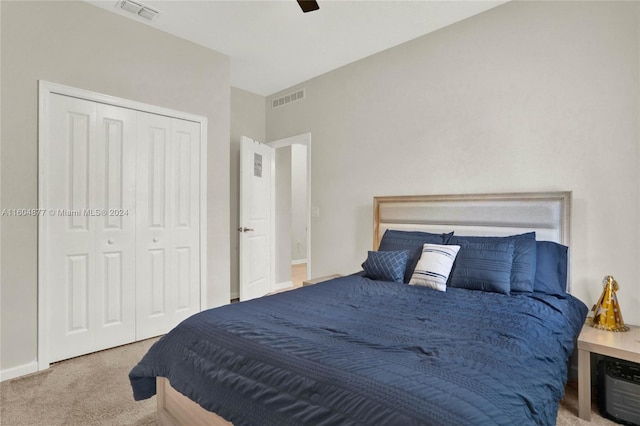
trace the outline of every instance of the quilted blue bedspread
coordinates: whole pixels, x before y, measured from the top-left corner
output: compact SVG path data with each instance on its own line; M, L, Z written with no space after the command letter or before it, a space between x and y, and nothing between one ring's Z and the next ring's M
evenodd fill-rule
M558 404L563 395L567 372L567 361L587 312L583 303L570 296L563 299L541 294L511 295L451 288L444 292L398 283L375 281L354 275L255 300L205 311L186 320L157 342L129 374L135 400L149 398L156 393L155 376L167 377L173 387L205 408L238 425L506 425L555 424Z

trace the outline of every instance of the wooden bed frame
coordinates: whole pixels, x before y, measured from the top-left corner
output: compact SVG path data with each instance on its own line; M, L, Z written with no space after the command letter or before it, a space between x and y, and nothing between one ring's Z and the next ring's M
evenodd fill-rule
M388 229L434 232L454 232L465 235L483 235L506 236L535 230L538 240L549 240L569 246L570 238L570 216L571 192L532 192L526 193L408 196L374 197L373 246L376 250L384 232ZM203 425L224 426L233 424L214 413L208 411L173 388L165 377L157 377L157 420L160 425ZM566 289L570 293L570 278Z
M166 426L172 426L185 425L194 426L199 425L222 426L232 425L232 424L216 414L206 410L196 403L170 386L168 379L162 377L157 377L157 420L159 425Z

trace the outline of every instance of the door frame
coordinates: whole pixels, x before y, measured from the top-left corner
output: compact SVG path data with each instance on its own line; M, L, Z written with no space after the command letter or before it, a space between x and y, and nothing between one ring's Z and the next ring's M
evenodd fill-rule
M207 309L207 163L207 118L202 116L147 104L127 99L112 96L41 80L39 80L38 93L38 220L37 227L38 249L38 268L37 272L38 288L38 318L37 357L38 371L49 368L49 329L48 325L49 311L49 300L48 295L49 283L48 258L49 242L44 231L46 223L45 218L49 213L46 209L46 195L49 189L47 183L47 175L50 167L48 155L51 147L48 116L50 108L50 100L53 95L62 95L99 103L195 122L200 125L200 207L199 211L200 221L200 310Z
M311 132L301 134L269 142L266 144L275 149L290 146L296 144L305 145L307 148L307 266L306 270L307 280L311 278L311 264L312 260L311 251L311 228L312 224L311 219L311 152L312 141ZM272 218L271 223L273 239L271 243L272 261L272 277L271 281L272 291L277 290L272 287L277 284L275 281L275 270L276 262L275 255L276 251L275 244L275 198L275 170L276 166L275 161L276 157L275 152L272 158L272 192L274 195L271 206L272 210Z

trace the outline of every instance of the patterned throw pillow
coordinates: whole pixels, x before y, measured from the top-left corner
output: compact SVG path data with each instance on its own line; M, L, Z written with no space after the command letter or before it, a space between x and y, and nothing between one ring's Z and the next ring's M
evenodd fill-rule
M369 251L367 260L362 265L366 277L375 280L397 282L402 282L410 253L409 250L404 250L400 251Z
M445 234L435 234L426 232L412 231L386 230L383 236L378 249L380 251L394 251L409 250L410 252L404 276L404 282L409 283L416 265L421 255L422 248L425 243L434 244L449 244L449 239L453 237L453 232Z
M424 244L421 256L414 271L409 284L429 287L441 291L446 291L446 286L447 280L460 247L456 245L446 245Z

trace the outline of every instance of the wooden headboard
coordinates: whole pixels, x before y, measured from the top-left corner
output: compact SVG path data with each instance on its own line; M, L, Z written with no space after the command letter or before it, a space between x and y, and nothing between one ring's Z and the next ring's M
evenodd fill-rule
M487 236L505 236L535 231L537 240L553 241L568 246L570 245L570 219L571 191L557 192L507 193L481 194L402 196L388 196L374 197L374 215L373 246L376 251L386 229L439 233L452 231L460 235ZM570 292L570 279L566 289Z

